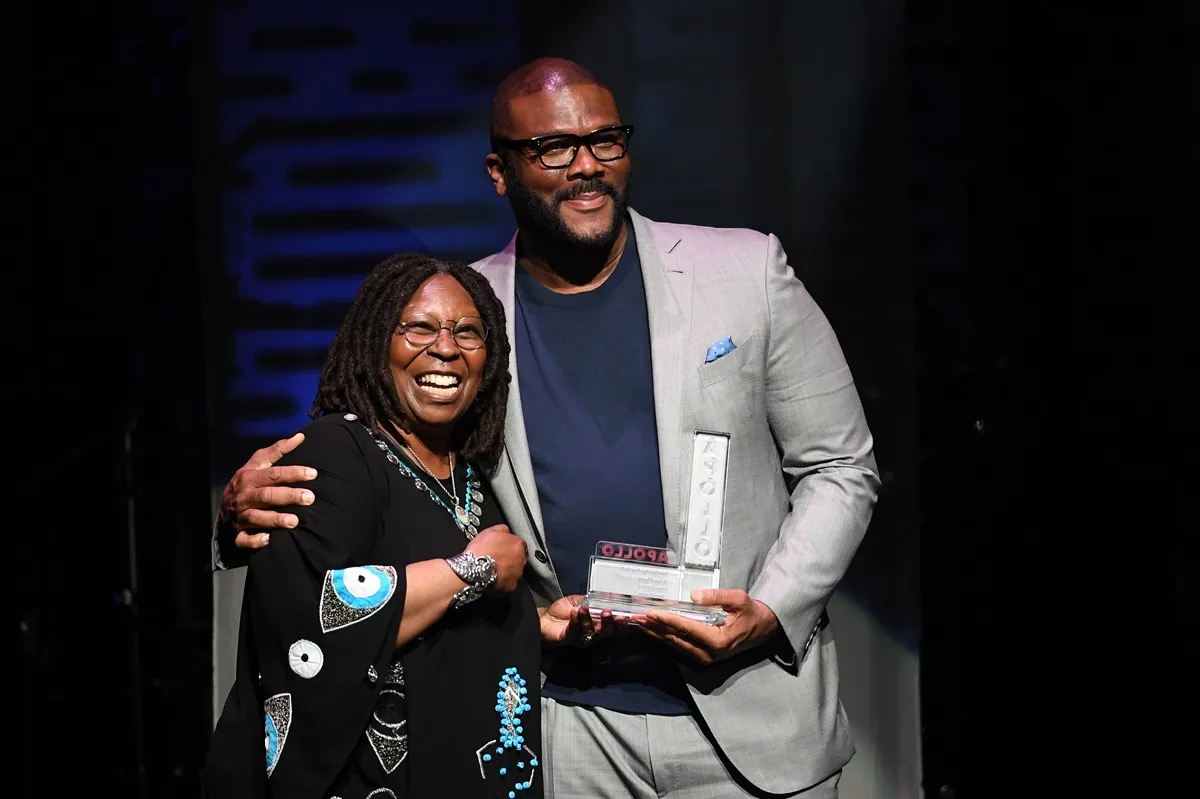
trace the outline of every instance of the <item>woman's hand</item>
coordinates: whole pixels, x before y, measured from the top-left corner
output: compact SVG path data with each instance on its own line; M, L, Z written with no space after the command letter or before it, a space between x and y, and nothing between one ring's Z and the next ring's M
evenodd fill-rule
M410 564L406 567L407 587L404 611L396 642L399 648L416 638L446 614L451 600L463 587L463 581L444 559L438 558ZM490 556L496 564L497 579L489 591L499 593L512 592L521 576L525 565L525 543L504 525L496 525L479 533L465 548L477 556Z
M494 560L497 570L497 578L491 590L504 593L514 590L523 573L526 563L526 546L523 540L512 533L507 525L501 524L481 530L465 548L478 557L488 555Z
M548 607L539 609L541 636L544 643L580 646L588 646L611 635L617 629L625 626L627 618L614 616L611 611L606 609L596 616L582 606L583 595L569 595L558 599Z

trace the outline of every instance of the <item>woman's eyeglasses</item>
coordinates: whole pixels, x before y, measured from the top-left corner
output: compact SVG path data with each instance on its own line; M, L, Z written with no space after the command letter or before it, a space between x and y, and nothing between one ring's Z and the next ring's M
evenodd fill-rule
M469 351L478 349L484 346L487 335L486 328L479 317L466 317L456 320L440 320L428 315L415 314L408 319L397 324L397 329L411 345L421 348L429 347L437 340L442 330L449 330L455 343L460 349Z

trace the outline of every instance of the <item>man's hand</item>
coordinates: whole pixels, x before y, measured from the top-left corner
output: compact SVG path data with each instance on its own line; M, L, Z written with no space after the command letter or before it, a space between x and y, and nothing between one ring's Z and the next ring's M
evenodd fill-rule
M570 595L559 599L546 608L539 609L542 641L546 643L579 646L587 646L611 635L616 628L624 626L626 619L622 617L614 617L610 610L603 610L598 619L594 618L587 608L580 607L583 595Z
M293 514L282 514L265 508L312 504L314 497L310 490L284 487L284 485L312 480L317 476L316 470L303 466L274 467L275 462L298 446L305 439L301 432L292 437L256 451L242 468L238 470L223 491L219 507L220 518L239 531L234 542L238 548L255 550L266 546L269 541L269 533L251 531L281 528L295 528L299 519Z
M714 626L691 620L674 613L657 611L633 617L631 622L647 634L705 665L727 658L765 642L779 629L779 622L773 611L763 603L750 597L746 591L727 589L704 589L691 592L691 601L698 605L721 606L728 615L722 625Z

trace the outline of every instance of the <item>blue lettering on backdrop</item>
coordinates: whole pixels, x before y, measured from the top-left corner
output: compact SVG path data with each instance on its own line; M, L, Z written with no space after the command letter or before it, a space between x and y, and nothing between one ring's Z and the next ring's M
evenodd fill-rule
M518 58L515 3L474 0L447 2L253 0L220 6L215 13L215 61L222 177L219 220L224 266L229 277L220 301L227 310L217 336L228 342L215 353L217 440L268 439L289 435L306 422L323 355L346 306L372 264L394 251L417 250L470 260L502 247L514 229L506 204L493 193L482 166L487 147L487 110L493 86Z

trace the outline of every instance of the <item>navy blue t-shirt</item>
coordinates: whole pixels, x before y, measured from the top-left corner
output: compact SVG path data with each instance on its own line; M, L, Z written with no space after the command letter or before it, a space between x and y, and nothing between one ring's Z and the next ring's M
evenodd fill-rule
M649 332L644 286L632 226L627 224L628 240L617 267L605 283L591 291L569 295L552 292L519 266L516 278L516 345L520 394L547 545L564 594L585 594L590 557L601 540L661 547L667 546L655 418ZM671 655L632 629L582 650L564 649L558 655L541 693L555 700L628 712L673 715L688 713L687 690Z

